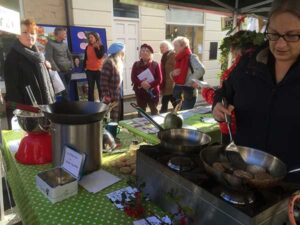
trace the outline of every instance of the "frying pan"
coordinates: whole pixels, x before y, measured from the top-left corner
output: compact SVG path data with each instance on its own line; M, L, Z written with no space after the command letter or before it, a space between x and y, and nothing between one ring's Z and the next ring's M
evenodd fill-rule
M276 186L287 174L287 170L286 166L282 161L275 157L265 152L251 148L238 146L241 155L247 165L255 165L264 168L271 176L271 178L265 179L257 179L241 178L234 176L231 172L227 171L223 172L216 169L212 166L213 163L218 162L229 162L225 154L224 148L218 147L214 147L203 149L200 154L201 161L203 162L205 170L217 180L221 183L228 187L232 189L237 190L246 186L263 189L264 188L270 188Z
M137 110L141 115L159 129L158 136L161 145L167 152L179 154L193 153L197 153L211 142L211 137L206 134L196 130L186 129L183 128L179 129L164 129L149 116L144 110L139 107L134 103L131 103L131 106Z

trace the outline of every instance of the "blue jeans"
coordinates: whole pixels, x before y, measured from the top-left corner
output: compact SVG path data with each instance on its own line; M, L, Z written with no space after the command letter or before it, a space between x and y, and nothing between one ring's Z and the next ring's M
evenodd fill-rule
M175 85L173 92L173 97L174 97L177 105L181 98L182 93L183 94L184 100L182 104L181 110L185 110L194 108L196 101L196 96L194 96L194 88L186 86L183 86Z

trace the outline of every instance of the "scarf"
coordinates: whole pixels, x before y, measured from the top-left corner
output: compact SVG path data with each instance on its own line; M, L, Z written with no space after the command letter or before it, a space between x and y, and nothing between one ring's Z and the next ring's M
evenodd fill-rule
M149 69L153 75L154 77L155 75L155 68L153 68L153 60L149 60L147 63L143 63L145 62L141 59L139 63L139 68L143 71L147 69Z
M45 65L45 58L43 54L39 52L36 46L34 45L31 49L24 46L19 42L21 41L16 41L13 47L13 49L17 51L19 53L24 56L31 62L34 64L37 70L37 74L33 74L33 75L37 81L39 86L39 90L32 90L35 94L39 93L40 96L35 96L38 102L38 104L50 104L54 102L54 98L55 96L54 91L50 77L49 73Z
M174 70L175 69L180 69L180 73L178 76L174 76L173 78L175 83L180 85L184 85L185 84L188 73L189 65L189 60L190 56L192 53L190 49L189 48L185 48L184 51L180 52L181 53L176 54L175 59L176 61Z

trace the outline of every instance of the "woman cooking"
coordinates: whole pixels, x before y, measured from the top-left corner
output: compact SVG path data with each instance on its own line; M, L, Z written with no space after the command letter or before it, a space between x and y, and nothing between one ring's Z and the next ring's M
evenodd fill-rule
M298 134L300 123L299 110L300 112L300 11L300 1L288 0L274 0L270 14L266 34L268 44L258 50L251 56L246 56L242 58L236 68L228 79L224 83L223 87L216 92L214 102L213 114L216 120L220 121L224 121L224 113L230 115L233 110L235 111L237 128L235 139L236 144L263 150L278 157L286 163L289 168L294 168L300 165L300 156ZM226 98L229 104L227 108L222 105L222 98Z

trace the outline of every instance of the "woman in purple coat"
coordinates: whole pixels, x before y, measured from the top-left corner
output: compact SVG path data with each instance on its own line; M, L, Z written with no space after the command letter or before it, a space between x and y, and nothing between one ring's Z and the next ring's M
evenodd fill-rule
M162 77L159 65L157 62L153 61L153 48L147 44L143 44L140 49L140 60L134 63L132 69L131 77L137 101L137 105L144 110L149 106L152 115L158 114L157 106L159 101L159 87L162 81ZM143 79L141 80L138 76L148 68L154 79L151 83Z

